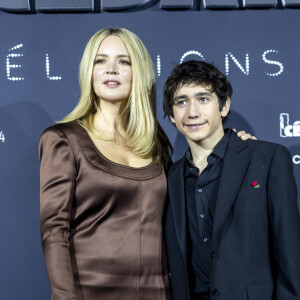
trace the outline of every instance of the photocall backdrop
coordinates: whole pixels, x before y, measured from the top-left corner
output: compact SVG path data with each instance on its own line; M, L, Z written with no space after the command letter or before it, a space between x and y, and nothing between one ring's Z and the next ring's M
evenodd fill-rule
M124 27L134 32L142 39L149 51L156 69L158 118L171 140L175 148L174 159L178 159L184 152L186 148L185 140L168 120L163 118L162 101L163 84L174 66L185 60L196 59L212 62L227 75L233 86L232 107L228 127L246 130L260 139L283 144L289 148L292 156L297 183L300 190L300 37L299 9L214 11L167 11L146 9L133 12L120 12L92 14L40 14L19 15L0 11L0 167L0 238L1 242L0 253L1 268L0 277L1 299L20 300L33 300L50 299L51 294L41 248L39 226L39 172L38 143L43 130L65 116L77 104L80 94L78 83L78 66L85 46L92 34L104 27Z

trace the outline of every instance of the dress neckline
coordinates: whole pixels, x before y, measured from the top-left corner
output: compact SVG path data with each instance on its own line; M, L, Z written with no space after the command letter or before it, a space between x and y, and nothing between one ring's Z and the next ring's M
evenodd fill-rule
M152 161L151 163L143 167L134 167L128 166L112 161L102 154L96 146L90 137L88 133L84 127L80 125L78 121L72 121L73 125L73 130L76 134L77 139L80 146L86 158L92 165L105 171L119 176L135 180L144 180L154 178L162 173L162 166Z

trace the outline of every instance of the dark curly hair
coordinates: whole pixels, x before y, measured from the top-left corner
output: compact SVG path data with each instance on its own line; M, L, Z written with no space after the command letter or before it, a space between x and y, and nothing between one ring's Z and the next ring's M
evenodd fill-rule
M173 112L174 96L177 90L183 85L195 84L210 88L210 92L215 92L218 98L220 111L221 111L226 102L227 98L232 96L232 87L230 83L227 79L225 75L218 70L214 65L201 61L191 60L183 63L175 67L170 75L167 80L164 86L164 97L163 102L164 116L168 115L173 117ZM226 116L222 121L224 122L227 118Z

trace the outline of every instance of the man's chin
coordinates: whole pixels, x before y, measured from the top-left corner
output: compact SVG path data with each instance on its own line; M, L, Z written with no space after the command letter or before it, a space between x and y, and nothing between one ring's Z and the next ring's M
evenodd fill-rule
M206 135L200 135L202 136L197 135L199 136L194 136L186 137L188 140L189 141L193 143L198 144L202 143L207 137Z

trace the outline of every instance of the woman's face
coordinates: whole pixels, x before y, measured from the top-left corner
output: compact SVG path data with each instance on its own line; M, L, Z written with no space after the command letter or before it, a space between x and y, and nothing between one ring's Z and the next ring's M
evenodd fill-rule
M131 59L123 41L118 37L113 35L105 38L101 43L95 58L92 78L93 88L100 101L118 102L126 100L127 101L130 95L132 86L132 74Z

